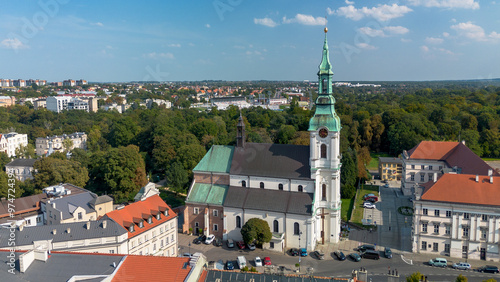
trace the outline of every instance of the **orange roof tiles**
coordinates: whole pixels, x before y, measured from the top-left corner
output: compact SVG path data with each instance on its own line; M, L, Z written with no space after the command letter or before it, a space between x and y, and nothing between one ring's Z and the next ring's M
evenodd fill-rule
M446 154L447 154L459 144L459 142L450 142L428 141L422 141L415 147L408 151L408 156L409 155L411 159L416 159L437 160L443 160Z
M192 268L188 264L190 258L170 257L128 255L123 262L112 280L113 281L157 281L184 282ZM187 263L188 266L184 268Z
M105 215L110 218L128 230L128 227L133 223L137 224L141 221L143 221L143 228L141 228L137 225L134 226L134 232L128 232L128 238L134 237L173 218L177 217L177 214L161 199L159 195L149 197L142 201L135 202L121 209L110 212ZM152 213L151 210L157 210L161 211L168 210L168 216L164 216L163 213L159 221ZM150 224L145 220L143 220L145 214L152 214L152 223Z
M476 175L464 174L444 174L435 182L428 182L424 184L424 191L420 199L422 200L459 203L481 205L500 206L500 201L498 200L500 197L500 177L496 176L493 176L493 183L490 183L490 177L486 176L478 176L478 182L476 182Z

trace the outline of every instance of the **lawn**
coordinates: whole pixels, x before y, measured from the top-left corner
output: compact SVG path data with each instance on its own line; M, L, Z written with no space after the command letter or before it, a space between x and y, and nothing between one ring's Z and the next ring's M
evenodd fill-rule
M341 210L341 217L343 221L347 222L349 219L351 215L353 207L354 199L354 198L350 199L341 199L342 203Z
M377 196L379 196L379 186L373 185L362 185L362 189L358 190L357 193L356 201L354 204L356 208L353 212L351 216L351 222L356 223L361 225L362 224L363 214L364 209L362 206L364 201L362 197L366 194L372 193L376 195Z
M370 155L372 159L368 165L367 168L369 170L378 170L378 157L391 157L389 154L385 153L379 153L371 152Z
M500 161L500 159L498 158L482 158L483 161Z

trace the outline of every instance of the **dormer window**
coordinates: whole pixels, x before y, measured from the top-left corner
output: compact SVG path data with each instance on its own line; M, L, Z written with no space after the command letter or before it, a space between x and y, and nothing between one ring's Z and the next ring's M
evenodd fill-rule
M144 227L143 222L144 221L140 221L138 225L140 227L138 228L143 228Z
M161 213L159 213L156 215L156 219L159 220L161 219Z
M129 232L134 232L134 225L130 225L132 226L129 226Z
M151 224L152 224L152 217L151 215L148 219L148 223Z
M168 210L169 209L165 210L164 215L167 216L168 216Z

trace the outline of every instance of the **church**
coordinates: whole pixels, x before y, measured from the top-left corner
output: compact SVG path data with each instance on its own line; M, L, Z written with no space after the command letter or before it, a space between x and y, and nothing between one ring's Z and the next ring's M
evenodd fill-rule
M339 241L341 220L340 179L341 160L340 149L340 119L334 109L335 99L332 95L332 84L333 72L329 57L327 38L326 28L321 62L319 66L318 77L319 82L315 113L309 122L310 146L278 144L249 143L245 141L245 126L241 115L237 125L237 138L235 146L214 145L193 170L194 177L185 204L183 232L195 234L214 234L218 239L238 241L242 240L241 229L250 218L260 218L267 222L273 235L271 241L262 248L280 251L290 248L305 248L309 251L315 249L318 244L334 243Z

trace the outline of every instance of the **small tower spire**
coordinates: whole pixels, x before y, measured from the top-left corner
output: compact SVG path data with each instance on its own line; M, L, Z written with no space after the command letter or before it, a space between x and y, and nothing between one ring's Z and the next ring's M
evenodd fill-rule
M245 147L245 125L240 111L240 115L238 119L237 130L237 138L236 142L237 147L241 148Z

